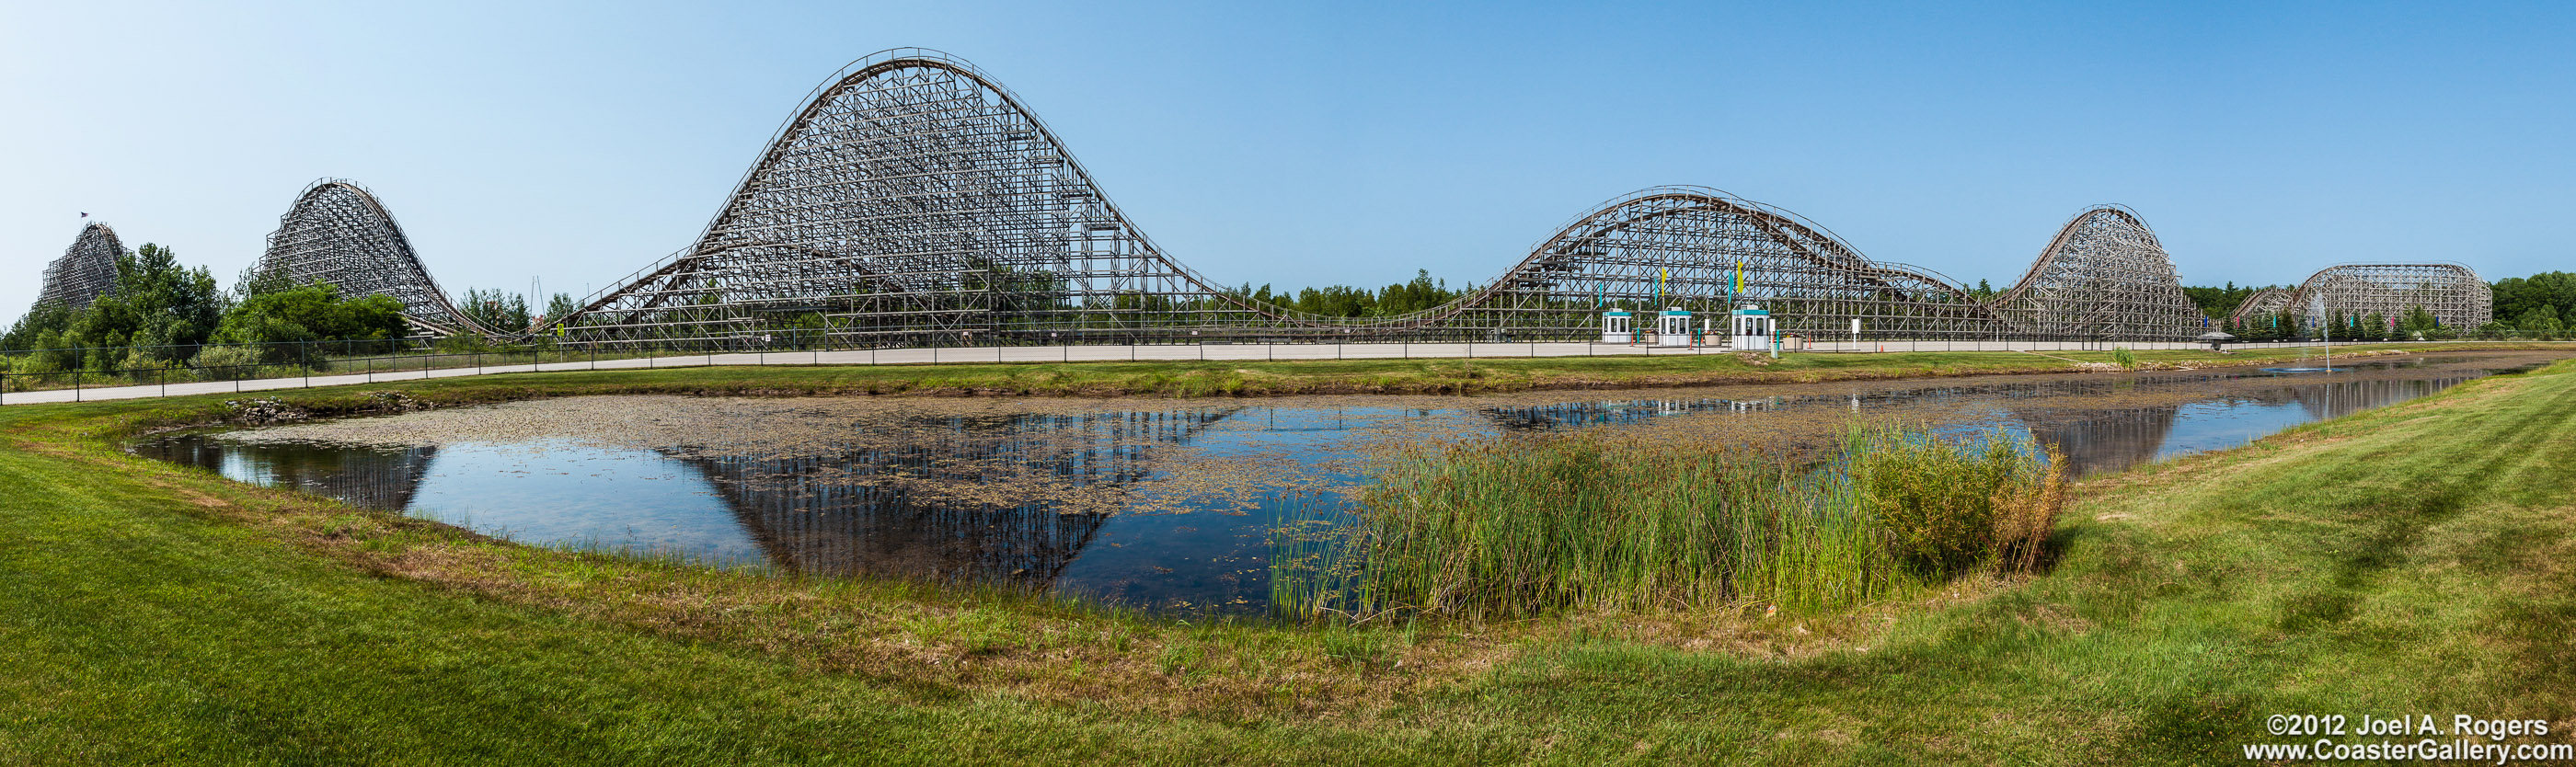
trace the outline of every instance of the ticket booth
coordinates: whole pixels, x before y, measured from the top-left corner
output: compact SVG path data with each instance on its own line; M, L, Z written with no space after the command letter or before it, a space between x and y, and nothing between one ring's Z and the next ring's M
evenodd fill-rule
M1656 346L1687 347L1693 345L1692 313L1674 306L1659 313Z
M1633 314L1625 309L1613 309L1602 313L1602 343L1613 344L1625 344L1633 341Z
M1730 312L1730 331L1732 348L1739 351L1758 351L1771 349L1775 334L1774 321L1767 311L1754 304L1747 303L1740 305Z

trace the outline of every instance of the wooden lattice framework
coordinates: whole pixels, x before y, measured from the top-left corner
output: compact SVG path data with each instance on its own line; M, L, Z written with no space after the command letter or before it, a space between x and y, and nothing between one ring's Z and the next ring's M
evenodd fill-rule
M850 346L1187 341L1231 338L1529 340L1593 337L1603 308L1681 306L1713 312L1746 297L1770 305L1784 332L1839 337L1857 320L1871 337L1950 338L2034 336L2104 339L2188 337L2190 308L2155 237L2125 208L2096 208L2069 224L2007 300L1984 305L1948 278L1919 268L1872 261L1820 226L1783 211L1703 187L1659 187L1613 199L1560 228L1513 267L1457 302L1409 315L1355 319L1316 316L1250 300L1178 263L1142 233L1020 99L969 64L933 51L901 49L863 59L827 80L781 129L695 244L604 288L550 328L575 343L751 344L787 329Z
M1995 296L1989 303L2017 337L2123 340L2173 340L2203 332L2203 316L2183 292L2175 267L2152 231L2133 211L2121 206L2097 206L2078 214L2065 225L2018 282Z
M2065 224L2018 282L1984 302L1932 270L1872 260L1821 226L1790 213L1705 187L1656 187L1610 200L1558 229L1502 274L1447 305L1401 316L1339 319L1262 303L1202 276L1162 251L1116 206L1023 101L968 63L934 51L901 48L859 60L826 80L779 130L693 244L589 296L577 310L532 329L479 327L438 288L393 217L371 192L331 178L306 187L273 235L257 269L295 283L330 282L351 293L393 295L424 331L492 335L549 334L570 343L754 348L781 334L838 347L1173 342L1228 340L1565 340L1596 337L1602 310L1680 307L1716 314L1740 299L1764 303L1785 333L1832 340L1859 328L1868 338L2182 340L2201 332L2203 320L2183 293L2171 259L2136 212L2115 205L2089 208ZM2312 289L2352 304L2420 299L2448 324L2485 322L2488 294L2465 267L2450 275L2411 265L2364 265L2320 272ZM96 285L80 245L47 272L49 299L58 285ZM2252 310L2297 298L2286 293L2245 302Z
M2319 271L2292 290L2269 288L2249 296L2231 316L2231 322L2242 323L2260 315L2288 312L2317 322L2316 314L2397 318L2416 308L2423 308L2444 326L2471 330L2492 320L2493 288L2469 267L2457 263L2421 263L2342 264Z
M429 274L397 221L373 193L344 179L321 179L307 186L267 240L267 247L254 269L260 276L294 285L330 283L347 296L378 294L393 297L404 305L406 318L426 331L442 334L467 333L489 335L521 332L519 328L484 328L457 308Z
M60 307L75 311L84 309L99 298L117 292L120 275L120 260L128 254L113 229L104 223L93 223L86 226L62 256L49 263L43 271L37 307Z

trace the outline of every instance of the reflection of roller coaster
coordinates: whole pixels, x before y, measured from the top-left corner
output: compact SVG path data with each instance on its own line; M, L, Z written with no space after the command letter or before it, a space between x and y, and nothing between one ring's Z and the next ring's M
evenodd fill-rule
M2399 317L2414 308L2423 308L2444 326L2473 329L2492 320L2493 289L2471 269L2459 264L2433 263L2429 264L2345 264L2322 269L2293 290L2266 288L2246 298L2230 316L2231 323L2244 323L2253 318L2286 312L2295 315L2330 315Z
M833 346L1358 339L1533 340L1596 337L1601 309L1671 306L1718 312L1740 297L1763 301L1785 333L1836 339L1859 328L1873 338L2180 340L2204 327L2158 240L2134 212L2113 205L2087 209L2066 224L2017 283L1984 301L1936 272L1868 259L1830 232L1795 215L1707 188L1662 186L1614 199L1560 227L1508 270L1455 302L1408 315L1357 318L1319 316L1259 302L1204 277L1164 253L1122 212L1023 101L970 64L931 50L899 49L862 59L826 81L781 128L695 243L589 296L577 310L532 329L573 343L732 347L785 333ZM519 329L476 327L439 291L382 205L355 185L326 179L305 190L272 239L261 269L402 299L416 323L434 332L517 334Z
M1049 586L1090 543L1107 518L1139 493L1150 493L1155 458L1169 447L1185 445L1238 408L1192 409L1073 415L1019 414L997 417L924 419L921 438L795 454L705 456L674 450L705 477L772 562L793 572Z

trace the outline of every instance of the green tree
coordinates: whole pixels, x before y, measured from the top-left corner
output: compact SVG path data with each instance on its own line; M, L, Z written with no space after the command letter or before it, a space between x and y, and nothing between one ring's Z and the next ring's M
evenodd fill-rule
M281 344L323 341L386 340L402 338L409 328L402 316L403 304L388 296L372 294L343 299L334 285L317 283L295 288L275 290L248 297L224 317L213 338L227 344ZM299 350L273 345L262 354L267 362L282 362L298 358Z
M508 293L499 289L485 290L469 288L456 303L468 318L488 329L497 332L509 332L527 329L531 324L531 316L526 297L522 294Z
M49 334L56 339L70 326L74 313L66 307L40 304L19 318L5 334L0 334L0 350L22 350L52 348L41 339Z
M543 317L547 320L558 320L579 310L580 306L577 299L566 293L556 293L549 299L547 307Z
M77 311L61 306L41 306L22 317L0 341L0 347L19 349L57 345L87 349L79 365L101 369L184 360L211 335L230 303L206 268L179 265L172 249L149 242L133 253L120 254L116 289Z
M136 314L136 328L129 336L129 343L165 361L180 361L193 354L196 347L209 341L231 303L207 268L181 266L171 248L148 243L120 260L120 296Z

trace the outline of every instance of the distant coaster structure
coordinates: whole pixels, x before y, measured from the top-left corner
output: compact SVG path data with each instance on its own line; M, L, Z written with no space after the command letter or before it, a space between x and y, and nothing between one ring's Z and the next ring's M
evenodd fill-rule
M2493 292L2489 284L2468 266L2453 263L2338 264L2319 271L2293 289L2267 288L2248 296L2230 316L2231 325L2245 323L2255 318L2284 312L2303 317L2318 312L2355 318L2374 314L2395 319L2416 308L2423 308L2444 326L2471 329L2492 321Z
M113 229L105 223L92 223L85 226L65 253L44 267L37 308L58 307L76 311L86 308L100 297L117 293L121 271L120 261L128 252Z

